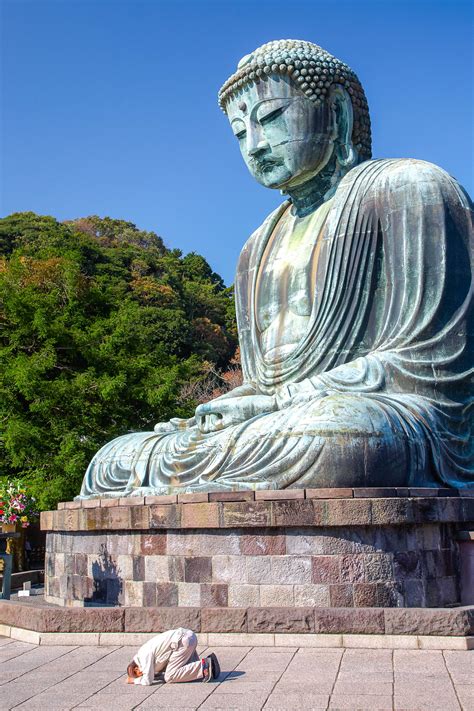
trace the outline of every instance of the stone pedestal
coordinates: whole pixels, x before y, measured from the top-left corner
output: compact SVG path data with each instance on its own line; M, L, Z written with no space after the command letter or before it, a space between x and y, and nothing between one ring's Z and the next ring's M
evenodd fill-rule
M442 607L461 604L461 560L457 531L469 529L474 517L474 498L444 490L336 489L204 494L160 497L108 499L60 504L58 511L42 513L41 526L47 533L46 576L46 600L65 606L122 606L127 607L261 609L295 609L425 607Z

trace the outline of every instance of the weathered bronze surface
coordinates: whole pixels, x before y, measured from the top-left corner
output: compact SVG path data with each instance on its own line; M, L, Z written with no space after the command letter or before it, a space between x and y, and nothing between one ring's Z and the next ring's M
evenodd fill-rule
M370 124L365 94L355 74L347 66L312 43L286 40L269 43L242 59L237 70L220 91L220 104L228 117L249 170L260 184L280 190L290 198L269 216L243 247L236 274L236 300L245 385L218 399L198 407L192 420L157 424L154 432L127 434L107 444L96 454L85 475L81 497L142 495L178 491L322 487L395 486L472 486L474 450L473 427L472 227L470 199L456 181L435 165L417 160L370 160Z

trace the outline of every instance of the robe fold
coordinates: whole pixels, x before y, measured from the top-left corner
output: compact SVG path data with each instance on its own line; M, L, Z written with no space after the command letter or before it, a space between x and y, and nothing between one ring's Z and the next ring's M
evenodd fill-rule
M265 248L288 203L278 208L250 238L241 253L236 278L236 307L244 381L251 384L258 393L275 396L279 409L211 434L202 434L196 426L169 433L130 433L107 444L94 456L85 476L81 497L191 490L347 486L472 486L474 479L473 399L472 216L470 200L456 181L438 167L420 160L371 160L352 169L339 183L323 231L318 253L312 309L305 333L290 354L266 361L257 327L257 282Z

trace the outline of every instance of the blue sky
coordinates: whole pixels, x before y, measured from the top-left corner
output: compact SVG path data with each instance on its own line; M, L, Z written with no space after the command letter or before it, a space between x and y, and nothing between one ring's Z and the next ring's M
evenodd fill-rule
M249 235L281 200L281 196L256 184L247 172L226 119L217 106L216 93L243 55L272 38L302 38L315 42L348 63L356 71L366 91L372 116L374 157L416 157L442 165L473 194L473 93L472 4L466 0L306 0L173 0L2 0L2 137L1 214L29 210L65 219L95 214L131 220L141 228L158 231L168 246L202 253L228 283L232 282L238 253Z

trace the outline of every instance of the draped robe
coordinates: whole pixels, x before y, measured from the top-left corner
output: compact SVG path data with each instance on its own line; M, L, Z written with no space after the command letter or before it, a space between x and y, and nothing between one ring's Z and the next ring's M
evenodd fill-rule
M472 486L474 478L473 401L472 252L471 202L458 183L440 168L418 160L374 160L353 168L339 183L320 240L312 308L304 336L290 353L270 361L265 359L256 323L256 289L265 248L288 203L277 209L249 239L240 256L236 279L236 306L244 382L251 384L257 393L275 396L279 409L205 435L195 425L167 433L130 433L108 443L95 455L85 475L80 497L258 488L357 486Z

